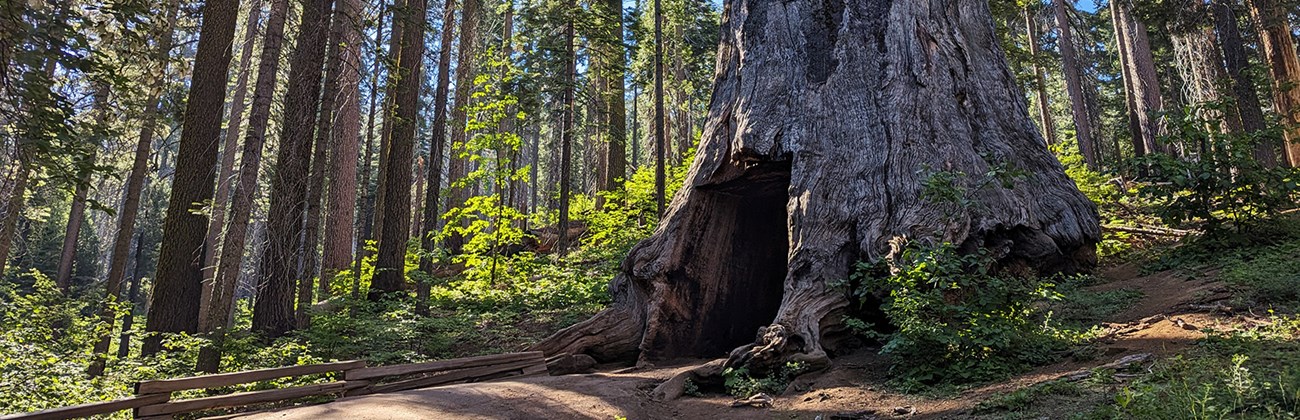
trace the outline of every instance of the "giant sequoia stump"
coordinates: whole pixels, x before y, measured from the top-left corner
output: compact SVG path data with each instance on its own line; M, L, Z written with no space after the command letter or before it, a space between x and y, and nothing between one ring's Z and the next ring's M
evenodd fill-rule
M593 318L559 332L534 348L550 353L586 353L604 361L722 356L734 348L732 363L783 360L826 361L849 298L828 284L849 277L853 262L885 257L891 239L900 236L961 244L961 249L990 248L1003 262L1047 273L1085 270L1095 264L1094 248L1100 234L1095 207L1081 194L1043 143L997 42L988 6L984 1L896 0L730 0L725 7L712 102L701 144L686 181L654 235L632 248L611 286L615 304ZM960 174L954 187L968 191L968 205L923 198L926 180L937 171ZM1008 189L982 175L999 166L1024 171Z

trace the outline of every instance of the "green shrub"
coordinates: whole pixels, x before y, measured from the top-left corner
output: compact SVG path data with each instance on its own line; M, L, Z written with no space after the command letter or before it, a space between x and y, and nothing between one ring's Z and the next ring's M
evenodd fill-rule
M1047 317L1035 307L1034 302L1059 298L1051 284L1037 279L992 272L992 259L983 251L965 255L958 253L952 244L944 244L933 248L905 245L889 263L861 263L852 279L859 284L856 294L866 299L879 291L885 294L881 308L896 331L888 334L881 352L891 357L891 373L895 383L909 389L924 385L973 383L999 379L1030 366L1052 361L1056 350L1066 347L1062 332L1052 327Z
M1162 144L1173 144L1183 149L1182 157L1157 152L1133 160L1135 172L1144 174L1140 194L1158 204L1155 213L1169 225L1198 224L1204 231L1215 232L1231 224L1238 229L1246 229L1262 218L1295 205L1295 198L1300 189L1300 172L1286 167L1266 168L1253 154L1256 144L1280 137L1278 128L1250 133L1226 133L1217 128L1217 119L1209 117L1216 106L1208 105L1203 107L1193 107L1168 114L1168 134L1160 139Z
M752 376L746 367L735 368L728 368L723 371L724 385L728 393L737 398L747 398L759 393L777 394L784 391L789 384L794 378L808 370L808 366L801 362L787 362L781 369L772 371L766 376L756 377Z

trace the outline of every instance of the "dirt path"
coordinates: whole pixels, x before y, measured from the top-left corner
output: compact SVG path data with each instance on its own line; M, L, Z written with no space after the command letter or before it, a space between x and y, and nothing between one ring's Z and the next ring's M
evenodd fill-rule
M838 358L830 370L796 379L787 392L776 398L771 408L730 408L731 398L722 396L686 397L670 402L654 402L649 394L658 383L691 366L653 368L634 372L535 377L466 384L341 399L331 403L250 414L242 418L255 419L572 419L812 419L929 418L974 418L969 412L977 403L993 396L1099 366L1130 355L1146 353L1159 357L1178 353L1205 336L1201 328L1228 329L1233 320L1224 315L1200 312L1192 305L1221 298L1227 291L1220 283L1187 279L1169 271L1141 277L1134 267L1117 267L1103 273L1108 282L1089 289L1100 291L1120 289L1138 290L1145 295L1139 303L1113 317L1114 324L1106 324L1107 335L1096 344L1099 357L1087 362L1068 361L1044 367L1002 382L967 390L947 399L904 395L881 389L888 366L883 358L868 350ZM1068 415L1074 407L1061 406L1061 414Z

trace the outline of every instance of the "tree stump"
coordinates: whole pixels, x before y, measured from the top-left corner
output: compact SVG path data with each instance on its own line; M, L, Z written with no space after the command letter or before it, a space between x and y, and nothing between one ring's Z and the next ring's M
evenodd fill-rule
M794 359L824 365L850 301L846 293L830 285L849 277L854 262L886 257L893 237L959 244L961 250L992 249L1002 263L1043 273L1085 271L1095 265L1095 245L1101 236L1096 209L1068 178L1031 121L1024 96L1009 71L986 2L851 0L732 0L725 7L714 90L704 135L687 179L654 235L633 247L611 284L613 307L534 346L547 354L586 353L601 361L730 356L727 365L766 365ZM929 192L937 173L952 174L946 188L960 193L957 200L938 200ZM1019 175L990 179L1000 171Z

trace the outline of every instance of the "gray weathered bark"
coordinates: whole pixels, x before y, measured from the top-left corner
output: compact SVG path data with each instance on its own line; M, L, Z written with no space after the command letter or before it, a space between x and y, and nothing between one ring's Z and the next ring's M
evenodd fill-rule
M758 351L743 352L748 360L799 360L825 362L849 298L829 284L848 277L855 261L883 258L893 237L903 236L962 244L963 250L982 246L1002 253L1004 262L1047 272L1087 270L1095 263L1094 246L1100 235L1095 208L1067 178L1030 119L1027 105L998 45L986 2L790 1L735 0L724 15L715 86L700 151L657 233L633 247L611 285L614 306L588 320L560 332L534 347L549 353L588 353L600 359L662 359L683 356L717 356L753 340L760 325L770 334L785 331L783 345L760 339ZM1013 165L1028 174L1014 180L1014 188L991 187L975 190L983 180L975 176L959 180L975 204L965 207L922 199L927 172L941 170L980 175L1000 164Z

